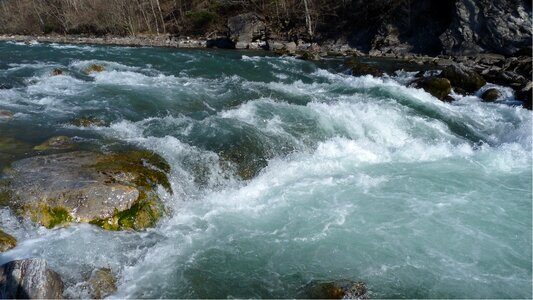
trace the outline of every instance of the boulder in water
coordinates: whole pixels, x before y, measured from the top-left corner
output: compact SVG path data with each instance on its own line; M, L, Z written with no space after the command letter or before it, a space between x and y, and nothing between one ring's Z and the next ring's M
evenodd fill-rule
M13 113L13 112L5 110L0 110L0 120L7 120L12 119L14 114Z
M361 282L353 282L343 281L341 282L315 282L310 284L306 289L306 297L313 299L368 299L368 291L365 283Z
M5 189L9 195L8 205L20 215L49 228L74 222L79 223L91 223L110 230L132 229L139 230L153 226L162 214L163 208L155 190L159 184L171 192L170 185L166 174L170 168L162 158L148 151L134 151L106 155L92 152L78 151L68 153L31 157L13 163L8 174L8 182Z
M63 75L64 71L63 73L63 70L56 68L54 68L51 73L52 76L56 76Z
M101 268L93 271L89 280L89 287L91 295L94 299L101 299L106 297L116 292L117 290L116 283L116 279L114 275L111 270L112 269L106 268Z
M464 93L474 93L487 83L481 75L474 71L462 66L458 64L453 64L448 66L444 69L440 75L441 78L445 78L449 80L451 84L454 88L458 88L457 91L464 91Z
M98 127L107 125L105 121L94 117L81 117L83 118L78 118L70 120L68 123L75 126L80 127L88 127L93 126Z
M58 150L69 149L73 148L75 144L71 138L66 136L57 136L49 139L39 145L34 147L34 150L42 151L51 150Z
M0 252L4 252L9 250L15 247L16 245L16 239L12 236L6 233L0 229Z
M63 288L63 283L59 275L48 267L48 263L44 259L35 258L12 261L0 266L0 299L58 299L62 298Z
M349 67L353 76L358 76L371 75L375 77L378 77L383 76L384 72L381 70L366 63L361 62L354 58L352 58L347 60L345 64Z
M103 65L97 64L91 64L91 65L87 67L84 71L85 73L89 74L93 73L97 73L105 71L105 67Z
M530 80L529 82L524 85L518 90L516 94L516 98L522 101L523 103L524 108L531 110L532 106L533 85L533 84Z
M453 99L448 95L451 91L451 85L449 80L445 78L429 77L425 78L422 78L414 83L418 87L423 89L427 92L440 100L448 102Z
M481 96L483 102L493 102L497 100L497 99L501 97L501 94L499 90L495 88L489 88L491 89L487 89Z

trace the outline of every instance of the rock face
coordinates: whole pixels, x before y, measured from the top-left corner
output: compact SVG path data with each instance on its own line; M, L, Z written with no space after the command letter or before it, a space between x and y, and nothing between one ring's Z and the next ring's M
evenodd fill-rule
M101 299L106 297L116 292L117 290L115 277L112 272L110 268L101 268L93 271L89 280L89 285L92 297L95 299Z
M1 230L0 231L0 252L4 252L13 248L16 246L16 239L12 236L8 234Z
M451 64L442 71L440 77L448 79L454 88L458 88L457 91L464 94L467 93L472 93L478 90L487 83L484 78L476 72L470 69L465 68L458 64Z
M249 48L249 45L254 41L264 36L265 32L265 25L258 15L253 13L246 13L229 18L227 24L229 35L229 39L235 43L235 49L244 49Z
M428 78L423 78L419 80L415 83L416 86L423 89L435 97L439 99L447 102L451 101L451 97L449 97L451 90L451 85L449 80L445 78L430 77Z
M312 299L368 299L368 291L366 285L362 282L316 282L310 284L307 289L306 296Z
M440 37L444 50L450 54L455 54L476 53L483 50L492 51L507 55L511 55L524 48L531 48L532 39L531 26L531 2L523 0L460 0L455 2L455 8L452 15L452 21L449 27Z
M62 298L63 288L63 284L59 275L55 272L49 269L47 262L44 259L33 258L21 260L13 261L0 266L0 299L19 299L23 298L30 299L58 299Z
M5 188L11 199L8 204L20 215L28 217L33 221L49 228L71 222L92 223L111 230L130 229L140 230L154 225L162 213L162 206L155 190L156 185L161 185L171 192L166 173L170 166L160 157L148 151L135 151L106 155L90 152L77 151L68 153L31 157L13 163L8 174L8 182Z

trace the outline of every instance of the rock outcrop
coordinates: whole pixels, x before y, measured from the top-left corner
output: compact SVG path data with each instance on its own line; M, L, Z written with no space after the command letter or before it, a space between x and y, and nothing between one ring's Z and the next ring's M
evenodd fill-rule
M48 267L48 263L44 259L34 258L12 261L0 266L0 299L58 299L62 298L63 288L63 283L59 275Z
M34 147L34 150L42 151L51 150L59 150L70 149L74 147L74 142L70 137L64 136L57 136L51 138L47 140L41 144Z
M91 152L77 151L68 153L31 157L13 163L8 172L8 181L5 188L10 198L8 204L20 215L49 228L73 222L95 224L109 230L131 229L140 230L154 225L162 214L163 208L155 190L159 184L171 192L170 185L166 174L170 168L162 158L148 151L135 151L105 155Z
M509 55L515 54L524 48L531 49L532 38L531 27L531 2L523 0L460 0L455 2L455 8L452 15L452 21L449 27L440 37L444 50L450 54L462 54L475 53L483 51L489 51Z
M415 86L423 89L427 92L440 100L447 102L449 102L453 99L449 95L451 91L451 85L449 80L445 78L431 77L426 78L422 78L415 82Z
M474 93L487 83L486 82L485 79L479 74L473 70L462 66L459 64L451 64L443 70L439 77L444 78L449 80L451 84L456 90L456 92L463 94Z
M250 44L255 41L265 37L265 24L257 14L253 13L245 13L229 18L227 23L229 38L235 45L235 49L245 49L250 48Z
M16 239L12 236L6 233L0 229L0 252L4 252L13 248L16 246Z
M350 58L352 59L349 59L345 62L346 66L350 68L351 74L354 76L358 76L371 75L375 77L378 77L383 76L384 72L381 70L369 64L361 62L354 58Z
M93 271L90 278L88 282L91 295L94 299L101 299L106 297L116 292L117 290L116 283L116 279L114 275L111 270L112 269L106 268L101 268Z

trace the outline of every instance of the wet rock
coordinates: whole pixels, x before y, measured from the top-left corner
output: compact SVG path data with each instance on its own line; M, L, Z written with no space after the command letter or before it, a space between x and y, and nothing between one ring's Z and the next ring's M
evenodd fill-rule
M486 84L485 80L481 75L474 71L466 68L458 64L452 64L444 69L441 74L440 77L448 79L453 87L459 88L463 90L467 93L473 93L479 89Z
M7 120L12 119L14 114L13 113L13 112L5 110L0 110L0 121L3 120Z
M16 239L12 236L6 233L0 229L0 252L4 252L9 250L15 247L16 245Z
M51 138L39 145L34 147L34 150L42 151L51 150L59 150L70 149L74 147L74 142L70 137L64 136L56 136L58 137L53 137Z
M249 48L250 44L254 41L264 37L265 33L265 24L257 14L253 13L245 13L232 17L228 19L227 28L228 26L230 40L234 43L236 49L245 49Z
M64 71L63 73L63 70L56 68L54 68L51 73L52 76L56 76L63 75Z
M162 158L148 151L133 151L106 155L92 152L77 151L68 153L31 157L13 163L7 175L7 183L5 189L9 194L10 200L8 204L18 214L44 226L50 228L74 222L79 223L91 223L110 230L132 229L141 230L154 225L162 214L163 208L155 190L159 184L171 192L167 174L170 168Z
M44 259L36 258L12 261L0 266L0 298L3 299L58 299L62 298L63 288L63 283L59 275L48 267L48 263Z
M361 62L354 58L353 58L346 60L345 65L349 67L353 76L358 76L371 75L375 77L378 77L383 76L384 72L381 70L368 64Z
M111 269L107 268L101 268L93 271L89 280L89 287L91 295L94 299L101 299L113 294L117 291L116 283L116 279Z
M312 61L320 60L320 56L319 53L311 51L306 51L302 53L302 54L299 58L303 60Z
M316 282L310 284L306 290L307 297L313 299L368 299L368 291L365 283L361 282Z
M489 88L491 89L487 89L481 96L481 99L485 102L493 102L497 100L497 99L501 97L501 94L499 90L495 88Z
M79 127L87 127L94 126L98 127L101 126L105 126L108 124L104 121L93 117L87 117L85 118L79 118L73 119L68 122L71 126L72 125Z
M0 153L7 153L14 154L19 152L23 152L29 148L30 148L28 145L23 142L13 138L9 137L1 137L0 135Z
M530 80L529 82L520 88L516 93L516 98L522 101L523 103L524 108L526 108L530 110L532 109L532 100L533 88L533 84Z
M449 95L451 91L451 84L449 80L445 78L431 77L423 78L415 82L415 86L423 89L430 94L435 97L439 99L447 102L451 101Z
M105 71L105 67L103 65L97 64L92 64L83 71L88 74L92 73L96 73Z

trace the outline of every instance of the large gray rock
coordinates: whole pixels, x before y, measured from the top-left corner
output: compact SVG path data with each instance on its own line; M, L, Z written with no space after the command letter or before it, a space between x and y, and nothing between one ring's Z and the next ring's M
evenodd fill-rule
M59 275L48 267L47 263L44 259L36 258L12 261L0 266L0 299L58 299L62 298L63 288L63 283Z
M230 40L235 43L235 48L240 49L244 49L249 48L249 45L254 41L263 38L265 33L265 25L258 15L253 13L245 13L228 19L227 28L228 26L229 36Z
M451 24L449 27L440 37L444 49L448 54L469 53L476 53L483 50L492 51L508 55L512 55L523 48L531 48L532 37L531 26L531 2L527 0L460 0L456 2Z
M134 151L110 155L81 151L33 157L14 162L8 172L8 182L5 188L11 199L8 204L20 214L48 228L71 222L96 224L106 229L141 229L154 225L161 212L161 206L154 188L158 185L162 185L170 191L170 187L165 172L169 172L169 166L157 155L144 151Z

